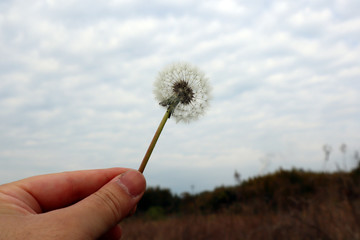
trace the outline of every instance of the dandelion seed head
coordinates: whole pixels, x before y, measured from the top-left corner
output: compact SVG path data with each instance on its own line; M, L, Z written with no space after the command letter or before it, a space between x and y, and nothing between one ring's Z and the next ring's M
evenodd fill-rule
M185 80L181 80L179 81L174 83L172 88L173 92L178 98L180 102L181 103L185 105L190 104L191 102L194 98L194 93L190 86L189 85Z
M197 119L204 114L209 106L209 104L211 97L211 88L208 80L205 76L205 74L196 67L187 63L181 62L166 66L164 70L159 73L154 85L154 93L156 98L162 106L166 107L176 102L176 106L172 113L172 115L177 122L189 122Z

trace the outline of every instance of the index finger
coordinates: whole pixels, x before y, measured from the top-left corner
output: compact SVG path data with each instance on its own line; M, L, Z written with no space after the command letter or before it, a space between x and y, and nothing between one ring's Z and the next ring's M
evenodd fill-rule
M107 169L85 170L35 176L1 186L0 191L9 195L24 203L37 213L45 212L51 210L68 206L82 199L95 192L113 178L128 170L127 168L111 168Z

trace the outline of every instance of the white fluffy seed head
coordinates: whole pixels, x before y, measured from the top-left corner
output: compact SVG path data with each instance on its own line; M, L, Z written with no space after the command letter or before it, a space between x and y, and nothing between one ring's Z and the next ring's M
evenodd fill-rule
M171 114L175 118L176 122L189 122L197 119L204 114L209 106L209 102L211 98L211 87L208 80L205 76L205 74L196 67L187 63L181 62L179 63L175 63L167 66L163 71L159 72L158 76L154 84L154 92L156 100L163 106L166 106L169 99L178 98L180 102Z

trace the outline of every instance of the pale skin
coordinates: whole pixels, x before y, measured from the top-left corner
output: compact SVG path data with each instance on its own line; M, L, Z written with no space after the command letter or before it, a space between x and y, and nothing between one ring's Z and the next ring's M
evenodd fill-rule
M45 240L50 239L54 240L71 239L120 239L121 235L120 221L126 217L132 214L146 187L146 182L144 177L139 171L122 168L112 168L110 169L87 170L44 175L32 177L0 186L0 239L40 239Z

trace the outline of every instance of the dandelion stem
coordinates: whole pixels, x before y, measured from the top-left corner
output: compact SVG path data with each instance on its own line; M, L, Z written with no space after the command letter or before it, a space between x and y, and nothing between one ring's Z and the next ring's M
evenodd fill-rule
M158 127L158 128L153 138L145 155L140 166L138 171L142 173L143 173L144 170L148 161L155 146L159 137L166 122L170 115L173 110L169 107L164 116Z

